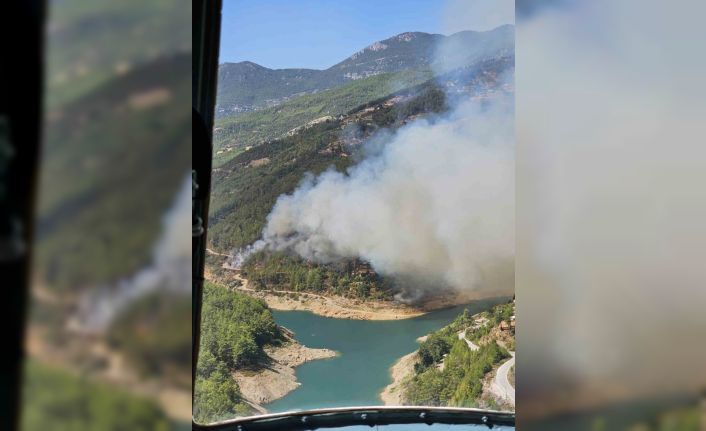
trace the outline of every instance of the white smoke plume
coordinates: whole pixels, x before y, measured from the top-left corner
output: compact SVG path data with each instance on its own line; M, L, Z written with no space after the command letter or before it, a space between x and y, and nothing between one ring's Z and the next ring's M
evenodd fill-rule
M163 289L176 294L188 294L190 290L190 238L184 234L191 222L191 196L192 190L191 175L188 175L174 198L172 205L163 217L163 233L152 249L152 262L137 272L110 285L88 291L81 297L77 311L68 324L69 329L81 332L99 332L105 330L118 314L129 306L136 300L150 293Z
M246 250L246 254L265 248L273 250L292 250L307 260L324 263L344 258L360 258L371 263L378 273L464 289L512 291L514 243L514 139L512 103L506 102L484 107L470 101L460 105L445 118L437 121L417 121L397 131L387 143L376 146L370 155L345 173L330 170L316 177L310 176L292 194L281 196L270 214L262 239Z

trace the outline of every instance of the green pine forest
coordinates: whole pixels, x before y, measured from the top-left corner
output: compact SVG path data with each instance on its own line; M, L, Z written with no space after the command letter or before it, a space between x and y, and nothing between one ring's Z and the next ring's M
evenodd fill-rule
M283 337L269 309L263 301L238 292L234 292L210 282L205 282L203 291L201 336L198 366L194 391L194 418L199 423L207 423L230 418L251 412L251 408L242 398L236 382L230 375L236 369L256 369L266 364L268 358L262 347L268 345L277 345L283 342Z

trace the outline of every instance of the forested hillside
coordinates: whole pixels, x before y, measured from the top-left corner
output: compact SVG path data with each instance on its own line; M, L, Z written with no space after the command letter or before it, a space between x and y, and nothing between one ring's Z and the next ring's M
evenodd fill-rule
M467 311L455 319L453 323L430 335L422 342L418 351L413 375L403 385L403 400L405 404L421 405L472 407L497 407L496 401L488 397L483 397L483 381L486 375L504 360L510 357L508 350L514 350L514 335L501 337L497 335L500 322L510 322L514 312L514 302L494 306L490 311L472 317ZM477 346L474 351L469 342Z
M282 342L282 335L265 303L252 297L226 289L206 281L203 292L201 338L200 349L194 396L194 417L198 423L206 423L229 418L248 413L251 409L243 399L231 372L236 369L255 368L261 367L266 360L266 355L263 350L264 345Z
M331 167L342 171L353 163L353 155L359 150L363 140L382 128L392 128L401 126L412 116L440 113L447 109L444 93L434 82L430 81L417 87L362 105L340 118L331 119L304 129L290 136L257 146L239 154L227 163L213 170L213 187L210 214L209 241L213 248L226 251L249 244L259 238L267 216L279 195L293 191L307 172L317 174Z
M153 244L161 233L163 214L170 205L190 166L190 134L191 120L188 111L181 108L190 97L190 81L186 78L191 56L179 54L149 63L103 85L90 94L63 108L59 118L48 121L43 154L39 202L37 266L43 277L53 288L75 290L115 281L132 273L149 263Z
M285 136L315 120L330 117L337 117L367 102L383 97L400 90L427 81L431 76L430 72L403 71L396 73L387 73L352 82L336 88L318 93L298 97L274 107L217 120L214 129L214 166L222 165L247 147L253 146Z
M310 292L342 296L352 298L380 300L391 300L393 286L390 281L376 274L368 265L356 260L343 261L326 265L317 265L308 263L299 257L279 252L277 253L259 252L252 257L243 268L243 273L255 289L268 289L275 288L301 292Z

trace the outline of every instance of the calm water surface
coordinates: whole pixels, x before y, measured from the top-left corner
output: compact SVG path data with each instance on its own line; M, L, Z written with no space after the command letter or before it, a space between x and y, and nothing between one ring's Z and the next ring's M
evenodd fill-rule
M277 412L302 409L364 405L381 405L379 394L390 381L389 369L396 360L418 348L417 338L441 328L449 323L467 307L472 314L486 310L497 304L505 302L506 298L480 300L470 304L433 312L417 318L394 321L369 321L327 318L304 311L273 311L276 322L295 332L295 337L300 343L313 348L329 348L339 352L339 356L333 359L315 360L296 368L296 374L301 386L286 396L265 406L271 412Z

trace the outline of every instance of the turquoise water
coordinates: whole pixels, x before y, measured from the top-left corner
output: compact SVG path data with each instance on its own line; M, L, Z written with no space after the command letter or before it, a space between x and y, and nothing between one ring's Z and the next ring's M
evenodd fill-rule
M390 382L389 369L400 357L418 349L416 339L448 324L467 307L471 313L481 312L508 299L500 298L477 301L467 305L436 311L417 318L394 321L369 321L327 318L304 311L273 311L276 322L295 332L295 337L300 343L313 348L330 348L340 353L336 358L312 361L296 368L296 374L301 386L286 396L265 406L271 413L303 409L383 404L378 395Z

